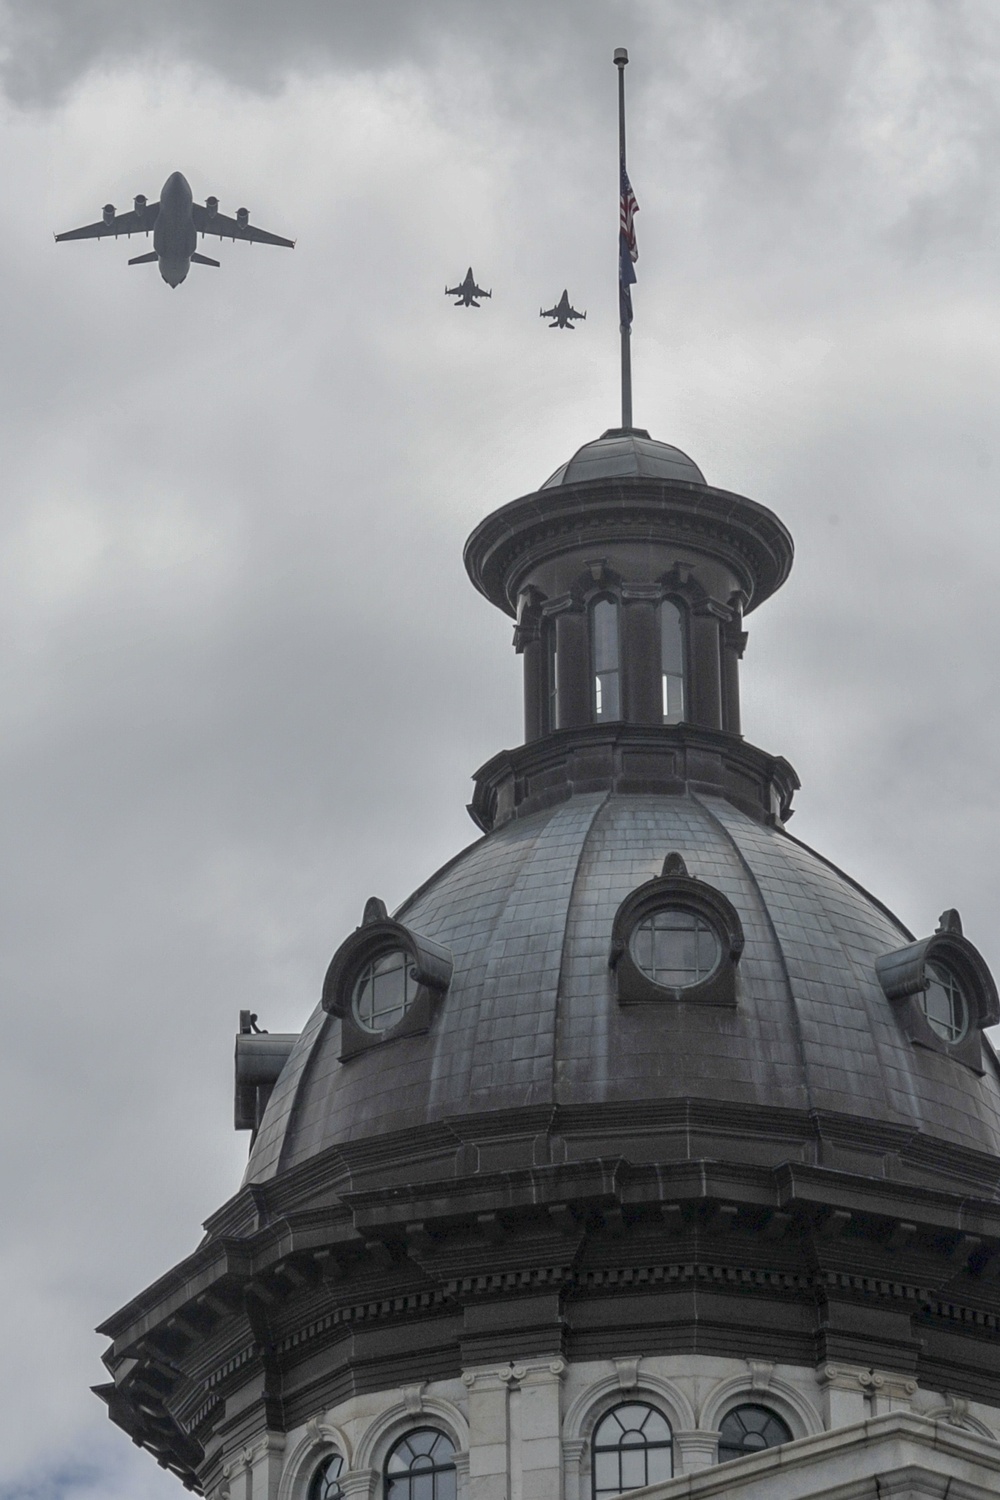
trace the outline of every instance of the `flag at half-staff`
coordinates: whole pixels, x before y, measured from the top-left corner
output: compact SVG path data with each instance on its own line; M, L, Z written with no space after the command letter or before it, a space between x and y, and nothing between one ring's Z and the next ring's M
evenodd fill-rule
M627 173L623 159L620 164L620 246L619 261L620 321L623 328L630 326L633 320L631 287L636 281L635 264L638 258L634 219L638 207Z

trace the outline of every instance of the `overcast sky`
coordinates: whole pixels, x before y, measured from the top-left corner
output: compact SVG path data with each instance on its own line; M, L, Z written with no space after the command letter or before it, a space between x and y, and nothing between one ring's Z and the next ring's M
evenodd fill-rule
M474 768L520 738L520 682L508 622L473 592L460 564L464 538L484 513L535 487L581 444L617 422L615 45L629 46L630 172L640 206L634 352L636 421L694 456L710 482L762 500L792 528L798 555L788 586L753 617L743 674L747 738L792 760L804 782L792 830L863 881L921 935L955 905L971 938L1000 970L997 741L1000 224L1000 12L991 0L496 0L174 0L0 0L4 190L0 202L0 772L2 779L2 1276L6 1357L0 1364L1 1500L155 1500L181 1491L109 1424L87 1387L103 1378L93 1326L196 1245L202 1220L238 1187L248 1139L232 1132L232 1038L242 1006L272 1030L298 1030L314 1005L328 960L374 893L393 906L476 833L465 812ZM52 235L158 188L179 167L195 192L299 242L294 252L229 244L172 292L131 242L53 245ZM453 309L441 292L471 265L495 297L478 312ZM550 332L536 314L566 287L589 318L572 335Z

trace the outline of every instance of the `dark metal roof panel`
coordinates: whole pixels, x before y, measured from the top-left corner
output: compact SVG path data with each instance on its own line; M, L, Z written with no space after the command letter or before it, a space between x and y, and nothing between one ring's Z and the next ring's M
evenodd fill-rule
M909 940L905 929L865 893L802 844L745 816L722 799L592 793L505 826L451 863L399 911L401 920L452 951L453 981L427 1034L394 1040L340 1064L339 1020L317 1009L274 1089L248 1168L248 1181L265 1180L337 1144L493 1110L685 1098L841 1114L909 1129L968 1148L1000 1154L1000 1090L992 1068L981 1078L948 1057L915 1046L904 1033L876 978L875 958ZM666 853L681 852L691 874L716 886L737 907L746 935L735 1010L678 1004L619 1006L607 962L614 913L631 890L659 873Z
M704 485L706 481L700 469L690 457L674 446L634 434L602 437L583 446L543 483L542 490L564 485L619 478L636 477L685 481Z

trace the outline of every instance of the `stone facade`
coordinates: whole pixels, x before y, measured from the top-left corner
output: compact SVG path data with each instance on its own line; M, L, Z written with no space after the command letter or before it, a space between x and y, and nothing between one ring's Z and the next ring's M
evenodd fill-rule
M262 1436L234 1461L210 1500L307 1500L315 1470L334 1452L346 1462L339 1479L346 1500L381 1500L384 1460L394 1441L409 1429L429 1425L443 1430L455 1446L458 1500L591 1500L592 1439L601 1416L624 1402L645 1402L668 1418L673 1436L673 1479L633 1493L645 1500L680 1500L680 1496L724 1496L729 1500L815 1500L828 1496L890 1496L939 1500L949 1479L956 1497L994 1496L1000 1489L1000 1410L920 1388L904 1375L843 1365L815 1369L709 1357L631 1358L574 1363L557 1355L465 1370L459 1379L353 1397L276 1439ZM718 1465L719 1426L726 1413L745 1401L766 1407L784 1420L793 1437L789 1444Z

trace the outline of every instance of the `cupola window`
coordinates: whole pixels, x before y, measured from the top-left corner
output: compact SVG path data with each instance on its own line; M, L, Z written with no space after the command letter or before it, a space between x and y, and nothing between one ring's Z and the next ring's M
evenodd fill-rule
M674 852L666 856L661 875L637 887L622 903L614 918L609 966L614 974L617 999L620 1004L643 1002L662 1004L674 1000L732 1007L737 1002L736 971L745 941L739 916L729 899L709 884L689 875L681 854Z
M403 1018L416 996L418 984L410 955L400 949L394 949L366 963L355 983L352 1006L355 1017L366 1030L376 1033L383 1033L393 1028Z
M719 1448L719 1462L723 1463L791 1441L792 1434L783 1420L767 1408L753 1404L746 1404L733 1408L721 1422Z
M605 1415L595 1430L592 1444L593 1500L621 1495L635 1489L670 1479L672 1475L672 1433L666 1418L654 1408L644 1403L633 1402L616 1407Z
M960 1042L967 1034L969 1022L969 1007L961 983L949 967L942 962L928 960L925 965L926 988L920 993L920 1004L931 1030L945 1042L953 1044Z
M684 989L708 979L721 959L721 945L716 931L701 915L680 907L666 906L652 912L637 923L630 938L631 955L638 967L653 983L676 989Z
M433 1428L422 1428L409 1433L399 1440L390 1451L385 1466L384 1500L456 1500L457 1486L454 1446L446 1435Z
M981 1033L1000 1020L1000 998L989 968L979 952L963 934L960 916L953 908L943 913L935 933L877 958L875 968L881 988L893 1006L902 1029L917 1046L940 1052L980 1073L983 1069Z
M551 732L559 727L558 708L557 641L556 619L550 619L545 622L543 634L544 643L546 716L546 728Z
M620 718L620 659L618 605L616 601L606 598L595 600L590 609L591 649L593 684L593 710L596 720L616 720Z
M451 982L453 963L449 950L388 915L384 902L374 897L367 901L361 926L343 942L331 961L323 987L322 1008L341 1020L341 1062L345 1062L364 1050L428 1031L439 1002Z
M340 1454L334 1453L327 1457L320 1465L312 1476L307 1493L307 1500L343 1500L343 1491L339 1480L344 1468L344 1462Z
M684 621L679 606L672 600L664 599L659 606L660 625L662 700L663 722L669 724L679 723L685 718L685 654Z

